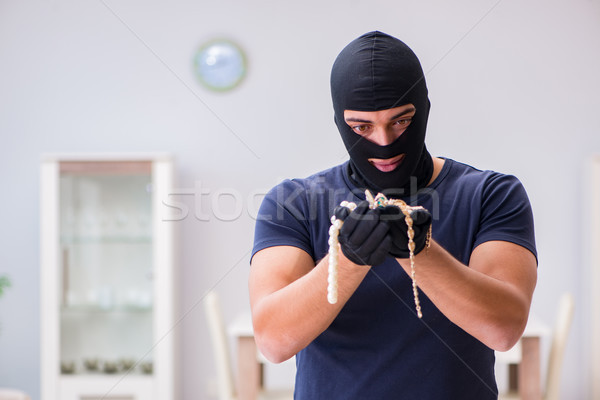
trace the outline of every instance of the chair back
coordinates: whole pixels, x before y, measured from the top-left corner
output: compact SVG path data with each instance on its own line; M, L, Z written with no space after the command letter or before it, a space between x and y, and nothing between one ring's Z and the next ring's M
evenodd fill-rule
M214 359L217 370L218 388L218 400L234 400L236 395L229 348L229 344L219 299L217 293L213 291L209 291L204 299L204 307L208 324Z
M561 372L565 350L574 312L574 301L572 293L564 293L560 299L557 317L553 331L548 363L546 378L546 384L544 400L558 400L560 397L560 392Z

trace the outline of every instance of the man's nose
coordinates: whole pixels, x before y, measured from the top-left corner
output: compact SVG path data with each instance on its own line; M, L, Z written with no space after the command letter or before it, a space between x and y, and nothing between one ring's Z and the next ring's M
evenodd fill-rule
M370 136L371 141L380 146L385 146L390 144L396 140L396 134L390 129L383 127L379 127L381 128L376 128L374 134Z

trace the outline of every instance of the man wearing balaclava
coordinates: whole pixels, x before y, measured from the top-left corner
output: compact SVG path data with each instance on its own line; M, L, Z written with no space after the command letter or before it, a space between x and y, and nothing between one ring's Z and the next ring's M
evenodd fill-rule
M303 179L285 180L270 191L262 203L256 225L249 283L255 338L263 355L277 363L296 355L295 400L342 399L497 399L497 389L494 374L494 350L506 350L514 345L524 330L537 277L537 261L531 208L525 190L516 177L490 171L483 171L447 158L431 157L424 144L430 105L425 77L415 53L401 41L381 32L371 32L357 38L342 50L332 67L331 86L335 122L350 156L348 161ZM365 189L424 208L413 212L414 258L422 318L415 312L407 223L396 206L370 207L365 196ZM344 221L339 233L339 275L338 300L334 305L327 302L329 235L332 215ZM343 200L358 204L354 210L339 206ZM431 227L432 239L427 247L427 233Z

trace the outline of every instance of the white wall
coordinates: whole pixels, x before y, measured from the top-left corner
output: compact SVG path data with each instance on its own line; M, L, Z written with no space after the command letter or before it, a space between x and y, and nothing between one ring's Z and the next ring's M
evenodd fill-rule
M181 325L181 387L184 399L206 399L207 378L214 375L200 300L204 292L215 285L225 300L226 319L247 308L248 259L252 241L254 204L246 199L252 192L266 190L284 177L303 176L345 160L346 154L333 123L328 87L330 65L340 49L353 38L375 28L404 39L420 57L427 75L432 107L427 143L433 154L451 157L484 168L516 174L524 182L534 207L539 255L539 280L532 311L551 323L559 293L573 290L579 306L585 298L584 259L580 242L586 234L579 207L586 184L581 178L587 157L600 151L600 99L600 4L598 0L446 1L404 2L351 0L288 2L265 1L150 1L0 0L0 93L1 176L0 273L9 273L14 285L0 301L0 385L18 386L39 397L38 163L41 153L88 151L167 151L176 154L179 190L189 190L200 184L212 194L202 196L199 211L192 195L180 196L191 209L190 216L178 224L181 275L179 316L186 314ZM212 94L197 84L192 69L192 56L202 41L222 35L236 40L247 50L250 72L240 89L227 94ZM578 307L563 374L565 399L587 398L589 355L585 341L589 317ZM244 201L244 213L234 221L220 221L210 209L218 190L236 190ZM234 201L223 197L218 212L232 214ZM194 218L194 210L211 216L207 222Z

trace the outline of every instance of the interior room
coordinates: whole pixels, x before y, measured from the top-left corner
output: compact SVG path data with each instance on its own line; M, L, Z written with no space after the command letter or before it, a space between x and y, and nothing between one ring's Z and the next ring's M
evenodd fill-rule
M597 253L600 241L600 173L595 169L600 161L600 0L511 1L485 0L407 2L346 0L291 2L255 1L82 1L68 0L34 1L2 0L0 6L0 130L5 144L0 151L3 217L0 231L0 331L0 388L23 391L33 400L43 399L43 353L58 340L43 318L45 288L52 284L46 277L43 218L49 212L42 163L52 160L106 159L121 161L156 157L171 162L172 182L155 205L170 214L158 221L172 233L169 294L164 336L173 349L168 353L174 398L185 400L218 400L219 380L205 307L209 292L218 294L224 324L229 328L228 345L234 367L240 344L231 333L236 322L250 312L248 282L255 223L261 201L268 190L286 178L305 177L348 160L348 155L334 122L329 78L334 58L349 41L368 31L379 30L400 38L416 52L425 73L431 104L426 141L430 154L517 176L525 188L533 209L538 257L538 277L530 315L547 327L539 340L540 385L544 387L561 296L571 293L574 306L558 377L561 399L600 399L600 257ZM236 45L239 75L228 82L213 82L201 72L202 52L217 39ZM266 385L287 389L294 384L294 360L264 367ZM499 386L507 387L514 371L501 366L497 372ZM98 305L114 300L111 293L97 292ZM149 300L140 293L128 293L141 308ZM158 345L157 336L141 345L153 348Z

